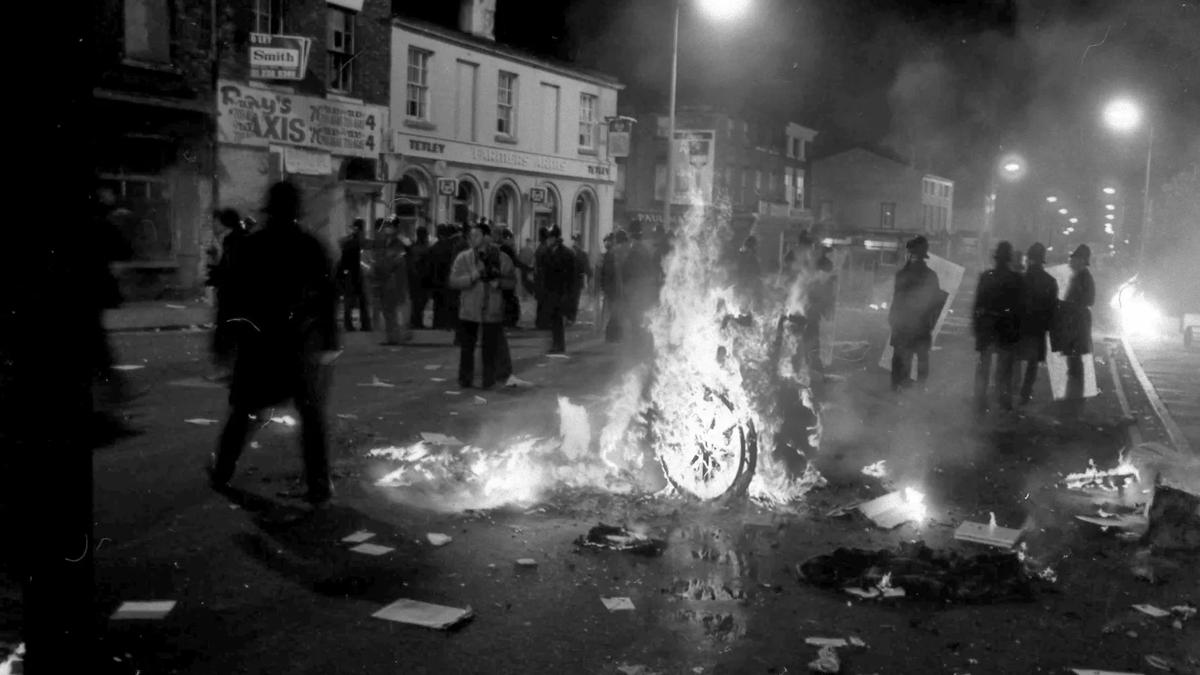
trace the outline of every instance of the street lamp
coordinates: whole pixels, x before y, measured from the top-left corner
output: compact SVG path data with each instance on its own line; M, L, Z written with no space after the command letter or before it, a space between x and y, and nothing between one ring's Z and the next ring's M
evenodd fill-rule
M1109 211L1114 211L1115 209L1115 205L1111 204L1105 204L1105 209Z
M676 0L674 10L672 58L669 97L669 116L667 145L666 190L663 207L663 228L668 228L671 221L671 209L674 193L675 128L677 75L678 65L680 11L683 0ZM711 17L718 20L729 20L741 14L749 4L749 0L699 0L699 5Z
M1071 224L1075 224L1078 223L1078 218L1076 217L1072 217L1068 219Z
M1050 203L1056 203L1058 200L1057 196L1055 196L1051 195L1046 198L1046 201Z
M1112 195L1116 193L1116 192L1115 188L1109 187L1105 187L1104 186L1103 191L1105 194Z
M1058 208L1058 213L1062 215L1066 215L1069 213L1068 209L1064 208L1060 208L1059 210Z
M1003 165L1003 169L1010 174L1014 174L1020 171L1022 167L1019 162L1013 161L1008 161Z
M1105 217L1106 219L1111 220L1115 219L1115 215L1110 213L1108 214L1106 214Z
M1104 109L1103 116L1105 123L1112 129L1119 132L1131 132L1141 125L1143 114L1142 107L1130 98L1120 98L1110 101ZM1151 220L1152 203L1149 188L1154 134L1153 121L1147 121L1147 152L1143 200L1142 229L1140 235L1139 258L1139 267L1144 261L1145 243L1148 237ZM1109 211L1114 208L1109 206Z

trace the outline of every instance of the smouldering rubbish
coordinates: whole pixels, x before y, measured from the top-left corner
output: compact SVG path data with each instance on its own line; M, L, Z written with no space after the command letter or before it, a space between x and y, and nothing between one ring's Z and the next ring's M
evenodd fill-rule
M924 504L924 494L910 487L906 487L902 490L898 490L862 504L858 508L862 514L883 529L892 529L906 522L915 522L918 526L923 522L926 516L926 508Z
M1102 471L1098 469L1093 460L1089 459L1088 469L1084 472L1068 474L1064 479L1064 483L1067 488L1076 490L1085 489L1096 489L1108 491L1117 491L1131 481L1139 481L1140 477L1137 470L1133 465L1122 461L1116 468Z

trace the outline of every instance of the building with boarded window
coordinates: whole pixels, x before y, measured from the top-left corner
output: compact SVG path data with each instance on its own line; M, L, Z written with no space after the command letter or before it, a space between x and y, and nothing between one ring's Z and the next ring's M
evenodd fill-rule
M496 43L493 36L494 2L465 1L458 31L411 19L394 19L391 40L391 151L385 157L388 179L393 184L395 209L407 225L471 222L483 216L513 231L518 241L536 238L537 228L557 224L567 236L581 234L589 251L598 252L601 238L611 229L615 170L608 149L606 119L615 116L620 84L611 77L554 62Z

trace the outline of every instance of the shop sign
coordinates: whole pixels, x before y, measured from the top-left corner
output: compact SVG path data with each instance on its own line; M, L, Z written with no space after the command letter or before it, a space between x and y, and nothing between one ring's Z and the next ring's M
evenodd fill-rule
M251 33L249 49L250 78L264 80L304 80L311 48L312 39L308 37Z
M708 205L712 203L715 156L715 130L676 130L670 150L674 155L672 162L674 174L673 192L670 203L687 205L698 204Z
M530 199L531 203L538 204L544 203L546 200L547 192L546 188L535 187L530 189Z
M384 106L356 104L282 93L222 80L218 86L218 139L220 143L265 147L271 144L293 146L327 151L333 154L375 158L380 155L387 112Z
M613 182L615 172L611 163L596 161L590 162L569 158L525 152L521 151L396 132L394 150L402 156L420 157L468 165L484 166L501 169L512 169L556 176L581 179L597 182Z
M437 178L437 190L439 195L446 196L453 196L457 193L458 183L456 179L450 178Z
M618 117L611 120L609 124L609 130L608 147L610 156L616 158L629 156L632 130L635 119L628 117Z

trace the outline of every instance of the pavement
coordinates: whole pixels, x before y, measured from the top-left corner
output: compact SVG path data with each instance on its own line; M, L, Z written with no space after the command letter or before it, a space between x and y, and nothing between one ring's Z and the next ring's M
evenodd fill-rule
M381 347L379 334L347 333L329 404L337 500L314 514L277 493L296 484L302 470L293 426L265 423L240 464L232 500L209 490L201 472L219 428L186 421L224 418L226 391L208 379L207 330L160 330L195 325L201 306L185 309L151 306L113 322L116 354L136 386L150 388L133 412L144 433L95 452L96 624L102 639L95 673L801 673L817 653L803 638L858 636L867 646L840 650L844 673L1058 673L1070 668L1147 672L1148 655L1170 660L1176 672L1195 672L1200 662L1200 620L1175 627L1130 609L1140 602L1165 607L1200 600L1197 555L1157 560L1160 584L1141 582L1129 569L1138 545L1073 517L1096 507L1059 486L1065 473L1112 465L1128 440L1118 388L1148 439L1161 432L1128 362L1112 362L1121 387L1098 367L1102 393L1079 421L1060 419L1043 376L1029 410L975 419L969 412L974 353L959 319L950 323L934 354L929 393L893 396L875 363L886 339L885 312L841 312L838 339L870 342L869 355L838 357L823 412L823 442L816 464L828 483L787 509L587 490L551 490L518 505L473 511L416 505L409 490L375 485L385 467L366 454L370 449L412 443L423 432L439 432L484 444L518 433L555 434L559 396L593 407L633 363L624 346L604 343L590 325L569 332L569 359L546 359L547 334L531 330L510 333L516 373L532 388L460 392L453 386L457 355L447 332L421 331L404 347ZM987 523L992 515L1001 526L1024 528L1027 559L1056 576L1029 601L961 606L914 598L898 602L861 601L798 581L795 564L838 547L883 548L914 540L970 555L987 549L953 540L953 530L965 520ZM928 520L883 531L859 516L830 516L830 512L902 486L926 494ZM572 542L598 522L636 524L669 544L660 558L580 550ZM473 609L474 619L454 631L436 631L372 618L373 612L401 597ZM111 620L115 607L132 600L174 600L174 609L161 620ZM351 552L341 538L363 529L391 551L377 557ZM633 611L608 611L600 597L630 597ZM861 468L883 459L887 468L884 478L866 477ZM1101 339L1103 365L1123 354ZM431 531L454 539L440 548L425 541ZM7 627L15 603L6 595L0 611ZM513 565L517 558L534 558L534 570ZM395 387L361 386L377 379Z
M1157 415L1165 426L1171 443L1182 452L1200 453L1200 347L1194 343L1190 348L1184 346L1180 335L1138 336L1127 338L1132 363L1140 385L1150 398Z

